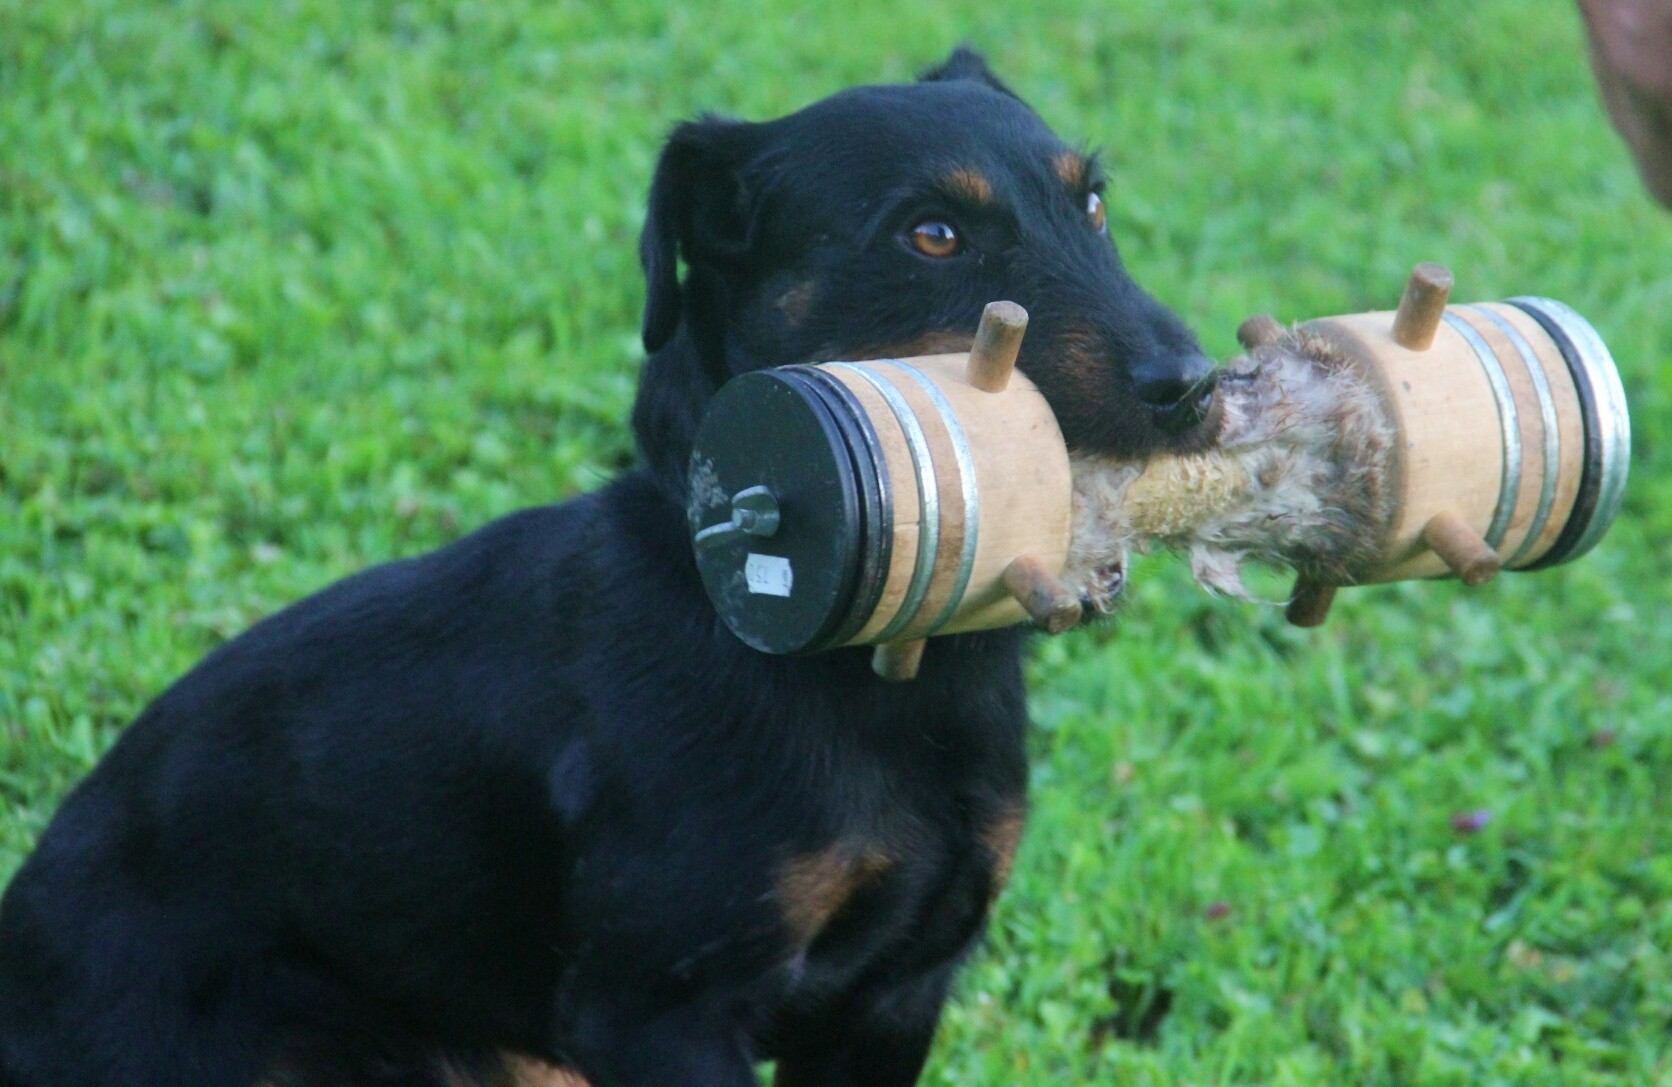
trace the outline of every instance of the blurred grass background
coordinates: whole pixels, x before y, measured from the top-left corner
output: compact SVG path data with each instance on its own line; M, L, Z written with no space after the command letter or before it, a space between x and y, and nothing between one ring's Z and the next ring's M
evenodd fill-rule
M1261 309L1289 319L1391 306L1414 260L1451 263L1462 300L1540 292L1591 317L1618 357L1634 407L1635 461L1625 515L1601 548L1578 565L1469 592L1445 584L1347 592L1321 632L1288 630L1277 612L1206 599L1168 558L1143 563L1119 628L1041 643L1035 662L1035 809L1014 883L944 1028L928 1081L973 1084L1640 1084L1672 1082L1672 873L1666 780L1672 772L1672 481L1672 219L1648 203L1594 99L1576 13L1562 0L1251 2L901 0L858 6L493 1L0 0L0 881L17 865L61 798L144 702L212 646L270 610L366 564L436 546L505 511L591 489L631 459L624 422L639 361L636 232L660 133L702 108L763 119L855 82L903 79L968 39L1067 137L1103 144L1111 167L1110 223L1135 274L1228 355L1237 321Z

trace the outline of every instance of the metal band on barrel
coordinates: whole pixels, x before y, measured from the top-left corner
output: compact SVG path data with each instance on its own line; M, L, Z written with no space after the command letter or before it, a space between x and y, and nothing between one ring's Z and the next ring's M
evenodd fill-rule
M941 613L926 630L926 634L934 634L949 621L961 603L972 575L977 546L980 520L978 487L970 448L965 433L951 404L932 379L919 370L895 359L882 360L902 370L926 392L939 409L950 438L959 472L964 512L964 530L959 564L949 597Z
M1484 541L1494 549L1499 547L1507 530L1519 493L1523 452L1515 403L1505 374L1499 361L1489 345L1469 323L1451 312L1445 312L1444 318L1468 343L1479 359L1492 390L1497 406L1502 438L1503 454L1499 500Z
M829 645L845 645L863 628L874 612L885 589L892 552L893 528L890 487L885 456L873 423L853 391L838 378L817 366L786 367L804 375L841 407L837 421L848 439L850 456L854 459L862 518L861 531L861 557L859 575L848 614L825 643Z
M916 562L910 582L895 617L874 638L877 643L890 641L913 621L927 593L939 542L939 505L933 465L928 441L920 423L906 400L886 377L864 364L842 362L828 365L854 371L875 388L885 401L901 426L910 452L919 491L920 521Z
M1595 505L1580 537L1556 562L1570 561L1588 552L1605 534L1619 512L1628 475L1631 445L1629 412L1618 369L1605 343L1585 318L1565 304L1548 298L1521 296L1507 301L1545 323L1557 325L1577 350L1568 363L1583 369L1583 374L1575 373L1575 382L1586 381L1593 396L1600 463L1594 466L1601 478ZM1588 427L1594 421L1587 416Z
M1538 503L1523 540L1515 553L1504 560L1504 568L1512 568L1527 556L1544 532L1554 504L1557 481L1560 470L1560 439L1556 409L1548 378L1532 346L1514 325L1491 310L1479 305L1467 305L1460 307L1487 319L1501 331L1514 347L1530 377L1538 400L1543 429L1543 472Z

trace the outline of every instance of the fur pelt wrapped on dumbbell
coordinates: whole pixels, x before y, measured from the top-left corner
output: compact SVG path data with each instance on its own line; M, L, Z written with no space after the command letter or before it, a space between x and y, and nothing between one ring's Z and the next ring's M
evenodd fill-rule
M1629 458L1629 421L1617 371L1596 331L1572 309L1544 298L1448 307L1449 271L1419 264L1396 311L1324 318L1287 330L1269 318L1250 319L1238 332L1247 352L1226 366L1216 392L1219 431L1210 450L1137 462L1069 456L1048 405L1013 365L1027 315L1009 302L991 305L970 354L790 367L742 375L720 391L703 422L692 461L689 517L704 585L726 624L749 644L768 652L812 652L843 645L876 644L876 671L889 678L910 678L928 636L1032 620L1053 633L1078 623L1084 605L1104 609L1124 582L1131 553L1159 547L1184 553L1203 586L1244 597L1240 569L1248 560L1294 569L1299 577L1287 614L1301 626L1323 621L1336 586L1449 575L1477 585L1503 569L1536 569L1577 558L1605 533L1619 507Z
M1240 574L1245 561L1290 567L1311 584L1343 584L1377 563L1396 504L1397 433L1375 389L1333 343L1311 332L1273 329L1269 339L1227 365L1216 390L1221 430L1211 451L1134 463L1094 457L1072 457L1073 513L1070 546L1061 581L1090 605L1104 611L1123 585L1131 554L1165 547L1187 556L1195 580L1211 590L1248 599Z
M1590 324L1566 306L1548 299L1518 298L1505 303L1447 306L1452 275L1438 265L1418 265L1397 311L1325 318L1287 330L1268 317L1251 319L1238 332L1249 352L1228 364L1218 392L1223 428L1210 452L1134 465L1080 459L1074 463L1074 521L1063 581L1096 603L1122 574L1129 553L1161 545L1186 554L1199 583L1244 598L1239 571L1246 560L1289 567L1299 574L1288 616L1302 626L1322 622L1336 586L1454 575L1475 586L1504 569L1538 569L1577 559L1602 537L1619 509L1629 460L1629 419L1615 363Z

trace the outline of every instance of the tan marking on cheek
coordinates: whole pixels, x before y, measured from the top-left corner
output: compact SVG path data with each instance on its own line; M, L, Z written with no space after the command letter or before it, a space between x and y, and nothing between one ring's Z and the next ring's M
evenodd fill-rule
M798 947L808 946L818 934L847 904L856 893L876 882L894 865L893 859L873 847L852 843L838 843L820 851L793 858L784 865L777 880L776 897L787 928Z
M1114 367L1100 337L1083 327L1072 326L1062 329L1053 343L1051 353L1071 387L1080 395L1095 401L1101 400L1107 387L1112 384Z
M972 168L965 167L953 171L943 178L943 184L946 189L971 201L980 204L990 204L993 200L994 194L991 182L980 172Z
M1052 170L1063 184L1071 189L1077 190L1085 184L1087 163L1083 157L1073 151L1063 151L1052 158Z
M1018 803L1002 810L983 827L980 833L980 840L992 859L992 896L996 898L1006 885L1013 869L1015 855L1019 846L1025 823L1025 807Z
M804 321L810 312L816 292L816 283L810 279L791 287L780 295L774 304L783 316L787 324L793 327Z

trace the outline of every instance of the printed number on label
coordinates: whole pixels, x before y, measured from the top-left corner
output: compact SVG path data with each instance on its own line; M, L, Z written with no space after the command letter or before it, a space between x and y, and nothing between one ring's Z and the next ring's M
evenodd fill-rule
M745 565L745 575L748 588L751 593L787 597L791 595L793 584L793 573L790 561L784 557L749 553Z

